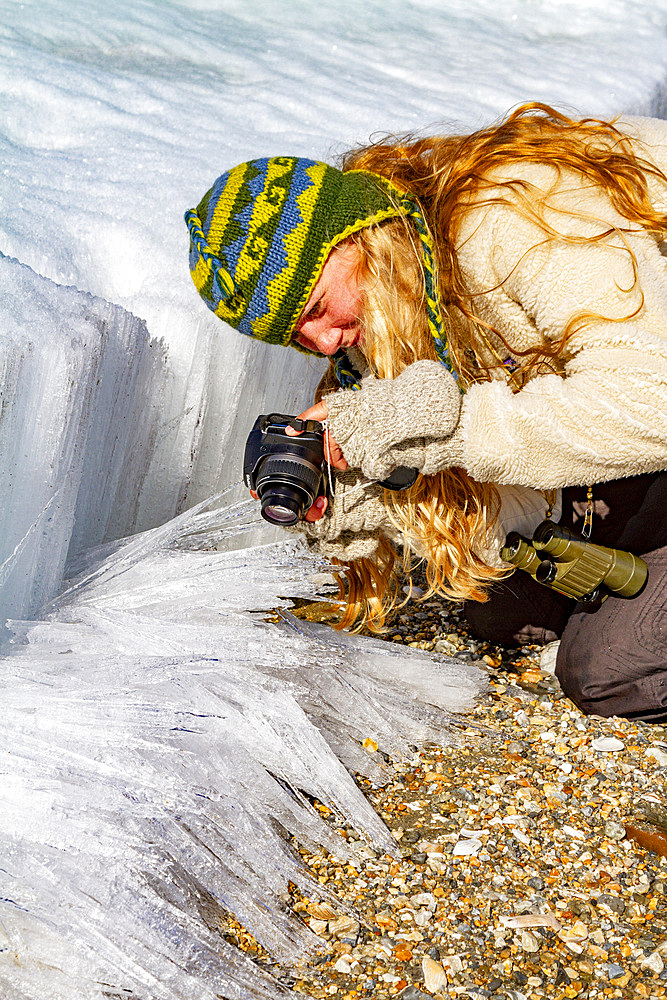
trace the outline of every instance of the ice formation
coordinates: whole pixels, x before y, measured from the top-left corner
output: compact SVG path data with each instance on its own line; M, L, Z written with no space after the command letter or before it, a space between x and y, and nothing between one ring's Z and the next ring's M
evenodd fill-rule
M0 397L3 405L0 426L0 633L6 617L27 617L59 591L67 556L128 532L134 527L139 491L154 448L159 419L158 410L164 383L164 346L150 339L144 323L121 308L72 288L64 288L34 273L30 268L0 254Z
M33 1000L86 1000L127 991L143 1000L182 1000L186 997L279 997L284 991L223 942L215 928L220 907L235 913L278 960L289 965L316 946L317 938L280 900L290 880L311 897L326 898L326 892L302 867L282 832L352 860L355 852L321 820L306 798L312 795L349 819L372 847L394 852L388 832L351 778L348 768L382 781L383 763L360 747L368 735L396 760L411 755L412 744L450 739L450 713L468 710L484 683L473 666L342 634L286 616L282 624L270 624L252 611L289 603L275 595L314 594L323 568L297 540L225 553L199 547L249 523L251 506L246 500L207 512L196 509L163 526L86 557L78 579L35 621L11 623L12 639L1 662L4 692L0 756L0 849L2 865L0 996Z

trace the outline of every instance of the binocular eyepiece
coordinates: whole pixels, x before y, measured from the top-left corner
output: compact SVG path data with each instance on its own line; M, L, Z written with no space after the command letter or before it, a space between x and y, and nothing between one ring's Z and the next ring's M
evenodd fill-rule
M509 533L500 554L503 560L527 572L539 582L567 596L586 603L602 602L611 595L628 598L636 596L644 589L648 576L648 568L643 559L628 552L591 543L549 520L544 520L536 529L531 543L515 532Z
M303 518L318 496L327 495L327 484L325 472L324 437L322 424L314 420L304 421L285 414L259 415L248 437L245 448L243 477L246 486L255 491L260 499L262 517L271 523L283 526L292 525ZM378 485L394 491L408 489L417 479L418 469L399 467ZM295 436L286 434L288 425L301 433Z

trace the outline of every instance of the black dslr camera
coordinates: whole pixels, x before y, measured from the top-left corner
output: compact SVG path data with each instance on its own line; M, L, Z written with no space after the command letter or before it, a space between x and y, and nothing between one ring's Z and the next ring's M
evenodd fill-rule
M317 497L327 493L323 432L322 424L315 420L304 421L286 414L259 415L247 439L245 450L243 476L245 485L256 492L260 500L262 517L271 523L283 526L291 525L302 519ZM418 470L400 466L379 485L392 490L408 489L417 480ZM301 432L298 436L290 436L285 432L288 425Z

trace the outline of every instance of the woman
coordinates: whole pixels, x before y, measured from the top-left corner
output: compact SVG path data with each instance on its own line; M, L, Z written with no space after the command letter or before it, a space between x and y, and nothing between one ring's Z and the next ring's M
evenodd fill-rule
M340 173L327 165L281 157L243 164L220 178L195 211L186 214L191 237L191 273L201 295L217 315L250 336L330 356L332 363L316 404L301 415L326 421L332 466L339 470L331 502L320 497L303 526L322 552L346 563L348 607L342 625L359 619L380 628L396 594L395 572L400 544L424 559L430 587L463 601L474 634L507 644L563 636L556 668L565 691L586 711L667 719L667 658L660 631L667 541L663 509L667 439L667 270L660 243L667 231L667 124L641 118L611 124L595 120L575 121L541 104L522 106L500 124L469 135L377 144L348 155ZM589 526L594 511L592 541L641 553L649 565L649 584L633 601L611 598L592 615L519 571L510 577L499 550L509 529L528 536L547 515L570 527ZM410 491L390 494L376 484L400 464L422 473Z

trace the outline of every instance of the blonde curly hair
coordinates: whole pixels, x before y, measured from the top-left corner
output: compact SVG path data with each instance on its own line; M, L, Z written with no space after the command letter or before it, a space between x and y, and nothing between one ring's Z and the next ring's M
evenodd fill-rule
M495 329L478 318L456 255L458 225L472 204L509 203L541 227L545 241L563 237L549 226L542 213L545 196L520 179L498 182L496 168L524 161L548 164L557 170L573 170L606 191L613 205L628 223L627 230L607 230L587 239L602 240L613 231L623 233L638 225L662 239L667 231L667 215L656 211L649 200L647 177L654 175L667 180L655 166L637 156L628 138L611 123L595 119L575 120L541 103L523 104L502 122L466 136L385 139L346 154L342 170L367 170L387 178L418 201L434 242L438 284L451 358L463 385L504 376L516 391L531 378L547 370L560 372L570 336L595 317L584 314L572 317L559 341L517 353ZM364 626L379 632L399 599L399 569L409 572L415 561L409 549L423 561L430 591L454 598L484 601L490 584L508 574L484 559L485 539L500 508L495 486L474 481L463 469L452 468L433 476L420 476L415 486L403 493L384 492L387 511L406 541L403 559L387 540L382 541L375 557L343 565L341 587L347 605L337 627ZM423 266L418 237L409 220L400 218L363 230L351 237L359 252L359 279L363 294L363 352L375 377L392 379L416 360L436 358L425 307ZM335 377L329 372L320 391L330 391ZM505 366L509 354L519 363L515 372Z

